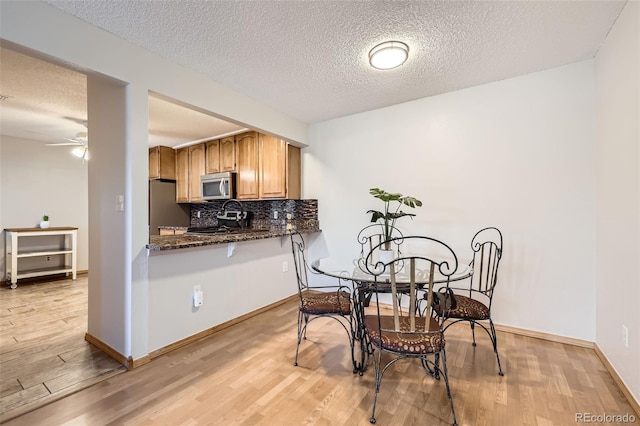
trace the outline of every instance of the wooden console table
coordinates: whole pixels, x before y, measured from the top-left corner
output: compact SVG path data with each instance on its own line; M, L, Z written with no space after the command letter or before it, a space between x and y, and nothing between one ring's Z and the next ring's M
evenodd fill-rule
M53 227L51 228L6 228L5 255L5 272L7 283L10 283L12 289L17 288L17 280L23 278L29 278L63 273L72 275L74 281L77 276L77 227ZM44 263L48 263L53 258L57 260L56 265L50 266L40 266L36 267L32 265L20 266L19 259L45 258ZM39 245L29 244L34 242L33 237L45 237ZM62 265L59 265L60 261L59 256L63 257Z

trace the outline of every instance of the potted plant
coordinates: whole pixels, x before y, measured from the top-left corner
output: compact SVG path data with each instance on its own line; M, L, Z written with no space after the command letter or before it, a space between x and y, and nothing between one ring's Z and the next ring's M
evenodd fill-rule
M372 215L371 222L377 222L382 219L383 236L386 243L384 247L388 250L390 249L388 241L392 238L392 230L398 218L407 216L412 217L416 215L402 211L400 207L405 206L413 208L422 206L422 202L416 198L398 193L390 193L378 188L370 188L370 194L384 202L384 211L370 210L367 213Z
M49 216L44 214L40 223L40 228L45 229L45 228L49 228Z

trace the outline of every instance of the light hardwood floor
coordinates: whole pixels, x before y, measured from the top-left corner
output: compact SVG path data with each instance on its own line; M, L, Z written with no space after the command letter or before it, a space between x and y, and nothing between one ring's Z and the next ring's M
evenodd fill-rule
M352 374L346 336L341 328L328 320L316 320L309 328L307 341L302 343L298 367L292 366L295 348L297 302L290 302L235 325L185 347L166 354L139 368L113 377L10 421L6 425L108 425L368 425L373 395L372 366L362 377ZM498 376L496 362L487 337L479 334L477 348L471 345L469 328L463 324L449 329L447 336L447 354L453 398L460 425L576 425L576 413L636 416L635 425L640 423L636 415L593 350L502 332L497 332L505 377ZM377 420L379 425L450 425L451 417L443 383L425 375L416 361L395 363L384 376L378 401Z
M87 307L88 275L80 275L76 281L69 279L21 283L14 291L7 286L0 287L0 422L33 407L40 406L105 378L126 371L123 366L83 339L87 329Z

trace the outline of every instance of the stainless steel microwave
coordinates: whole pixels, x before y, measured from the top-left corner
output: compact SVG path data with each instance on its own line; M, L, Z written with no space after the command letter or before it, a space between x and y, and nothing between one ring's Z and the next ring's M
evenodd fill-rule
M236 172L225 172L223 173L219 173L203 175L201 177L201 188L202 198L207 201L218 200L223 200L235 198Z

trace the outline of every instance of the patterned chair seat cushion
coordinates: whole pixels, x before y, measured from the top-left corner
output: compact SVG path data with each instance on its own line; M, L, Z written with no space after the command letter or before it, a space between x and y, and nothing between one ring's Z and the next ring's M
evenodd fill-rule
M489 319L490 315L489 309L486 305L479 301L464 295L455 294L456 308L446 311L445 314L447 318L454 318L467 319L482 320ZM438 316L442 316L442 310L439 305L433 305L434 310Z
M351 307L350 294L345 291L335 291L333 292L307 292L303 293L301 310L303 313L319 315L326 314L336 314L349 315L351 312Z
M430 333L405 333L386 330L390 329L394 329L394 316L380 316L380 323L382 330L382 337L381 342L382 348L391 351L398 353L413 354L430 354L438 352L443 348L445 344L444 335L440 332L439 324L434 318L430 318ZM365 315L365 325L367 336L376 346L380 344L380 333L377 315ZM410 325L408 317L400 317L400 329L410 331ZM416 317L416 330L424 330L425 317Z

